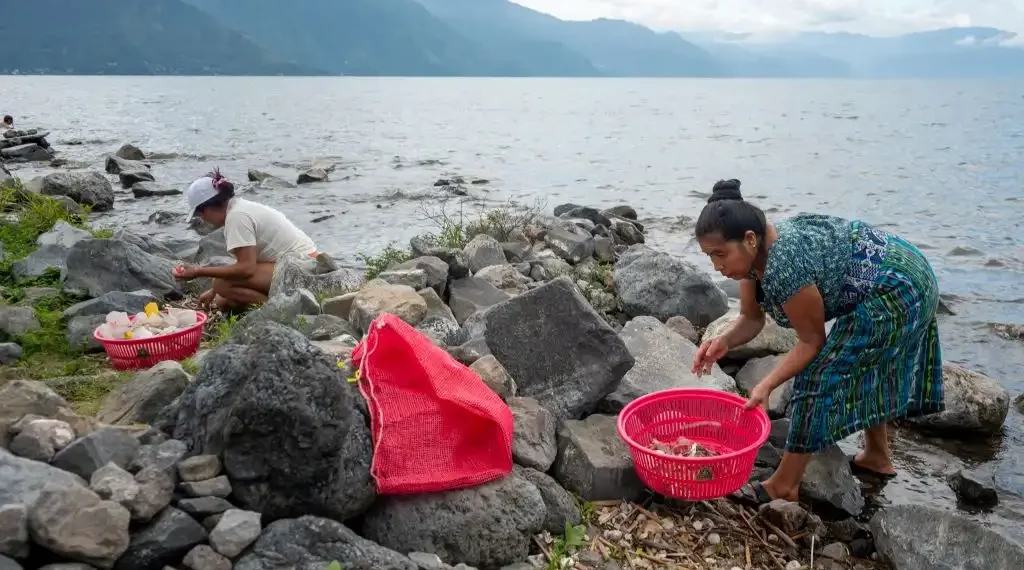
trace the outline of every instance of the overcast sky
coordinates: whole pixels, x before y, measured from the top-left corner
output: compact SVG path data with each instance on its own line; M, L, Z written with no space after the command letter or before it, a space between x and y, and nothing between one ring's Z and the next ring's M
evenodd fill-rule
M512 0L520 4L567 19L617 18L639 22L655 29L696 30L721 30L751 32L805 30L828 31L850 31L882 35L955 26L991 26L1024 33L1024 0Z

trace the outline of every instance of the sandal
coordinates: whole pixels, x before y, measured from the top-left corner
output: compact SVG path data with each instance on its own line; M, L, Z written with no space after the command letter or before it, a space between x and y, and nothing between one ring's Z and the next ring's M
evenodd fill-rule
M753 481L743 485L740 489L730 495L730 498L756 508L761 505L769 503L774 500L767 492L764 488L762 483L758 481Z
M870 468L859 465L855 461L855 456L847 456L852 473L856 476L860 476L869 477L885 481L895 478L898 474L894 473L883 473Z

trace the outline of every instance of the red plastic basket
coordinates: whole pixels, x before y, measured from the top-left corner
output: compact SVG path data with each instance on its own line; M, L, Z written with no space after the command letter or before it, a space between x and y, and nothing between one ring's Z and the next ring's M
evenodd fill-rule
M759 448L767 441L772 426L763 408L744 410L746 398L712 389L680 388L656 392L634 400L623 409L617 420L618 433L629 447L637 474L648 488L664 496L691 501L698 501L724 497L738 490L750 477ZM665 442L676 441L681 435L720 455L712 457L675 457L648 448L653 438Z
M98 334L99 328L95 329L93 335L103 346L114 367L119 370L149 368L162 361L169 360L180 361L193 355L198 351L202 338L202 329L208 317L204 312L196 311L197 320L196 324L186 329L169 334L146 339L113 339L102 337ZM129 320L134 321L134 315L129 315Z

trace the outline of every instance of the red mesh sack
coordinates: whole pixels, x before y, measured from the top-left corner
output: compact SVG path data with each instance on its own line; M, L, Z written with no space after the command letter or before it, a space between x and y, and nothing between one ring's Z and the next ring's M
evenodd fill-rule
M380 494L401 494L435 492L475 486L503 477L512 471L513 416L507 405L472 370L458 362L424 335L394 315L382 312L371 324L365 337L352 352L352 360L358 371L358 386L368 404L374 448L371 471Z

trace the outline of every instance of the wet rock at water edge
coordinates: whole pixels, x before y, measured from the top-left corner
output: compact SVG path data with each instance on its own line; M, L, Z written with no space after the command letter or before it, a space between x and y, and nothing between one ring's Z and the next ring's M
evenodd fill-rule
M985 436L1000 432L1009 411L1010 399L1009 393L996 380L977 372L966 369L951 363L944 363L942 368L945 410L939 413L908 419L910 424L927 431L957 437L976 435Z
M947 482L956 495L959 501L967 505L988 508L995 506L999 502L994 475L990 470L982 469L962 469L947 475Z

